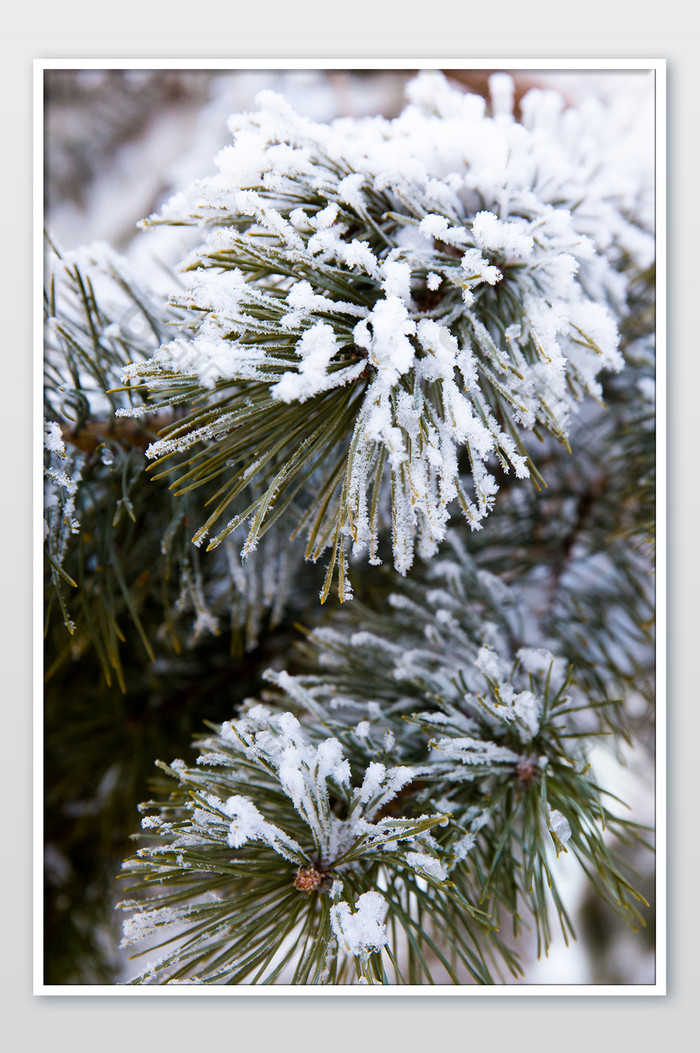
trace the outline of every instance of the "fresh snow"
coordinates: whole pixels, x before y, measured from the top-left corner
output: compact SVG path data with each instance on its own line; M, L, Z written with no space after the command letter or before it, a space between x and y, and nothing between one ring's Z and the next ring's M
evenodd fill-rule
M349 904L342 900L331 907L331 925L342 949L348 954L366 960L370 952L378 950L388 943L388 935L384 920L386 912L386 903L383 896L375 891L370 891L359 896L354 911Z

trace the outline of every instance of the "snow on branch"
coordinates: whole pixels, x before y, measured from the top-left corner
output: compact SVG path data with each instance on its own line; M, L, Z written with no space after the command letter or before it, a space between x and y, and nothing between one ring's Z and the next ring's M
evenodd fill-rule
M421 74L409 89L410 103L397 119L340 119L324 125L296 115L283 98L263 91L257 112L230 119L235 141L217 156L218 173L182 191L146 223L199 224L204 240L183 264L188 289L174 301L197 316L176 339L164 344L149 361L128 367L124 377L147 384L153 397L215 399L212 409L195 409L184 428L153 443L147 454L157 460L181 453L190 481L224 474L223 499L196 536L198 543L215 528L211 548L245 519L250 527L242 554L252 551L270 518L286 514L307 537L307 558L316 560L330 548L331 560L322 598L337 567L341 599L351 596L346 564L350 551L379 563L379 535L391 525L395 569L407 573L416 553L434 555L453 509L459 506L472 529L479 529L493 506L503 473L525 479L536 472L524 441L528 431L546 431L566 445L579 399L601 396L600 373L620 370L619 326L625 314L628 278L653 259L653 238L629 217L639 187L624 185L606 163L610 137L603 111L586 109L553 110L548 94L532 93L524 101L522 123L507 112L502 78L494 82L499 103L490 117L482 99L465 94L434 74ZM261 482L264 494L247 509L238 501L243 476ZM242 424L264 435L271 455L259 458L242 435Z

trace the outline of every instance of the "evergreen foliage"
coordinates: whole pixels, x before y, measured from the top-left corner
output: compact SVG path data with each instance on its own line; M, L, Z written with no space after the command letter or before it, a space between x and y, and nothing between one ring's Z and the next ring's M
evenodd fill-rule
M54 919L56 897L47 899L47 976L68 983L75 946L90 965L76 982L113 982L118 967L111 907L116 898L127 912L122 947L145 941L145 964L130 983L265 984L506 984L523 976L518 941L531 929L538 956L552 945L552 915L568 941L576 927L556 882L558 858L572 854L600 897L636 929L651 913L627 862L649 838L588 764L592 744L653 746L654 253L644 184L614 169L620 131L600 106L565 107L552 93L530 91L513 118L511 79L496 74L487 101L430 74L415 79L401 117L313 123L267 92L257 112L230 119L235 142L217 157L218 173L181 192L145 223L193 226L198 243L162 296L107 247L47 253L45 425L47 832L77 866L91 838L101 845L92 896L101 917L97 940L77 907ZM153 761L182 753L195 733L192 759L162 763L117 895L112 881ZM48 888L73 880L55 849ZM77 824L69 831L65 806L70 784ZM51 956L60 929L68 951Z

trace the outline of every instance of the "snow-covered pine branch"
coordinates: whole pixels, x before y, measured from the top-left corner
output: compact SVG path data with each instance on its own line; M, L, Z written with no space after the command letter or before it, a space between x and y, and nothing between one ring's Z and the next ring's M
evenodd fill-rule
M509 80L496 76L493 113L479 96L466 95L436 73L424 73L410 85L409 104L398 118L341 119L322 125L297 115L280 96L262 92L259 111L230 119L235 142L217 155L218 174L176 195L149 223L199 225L207 237L183 264L188 289L174 300L196 318L146 362L127 367L124 378L145 384L158 402L185 403L191 413L150 447L147 453L187 487L219 478L218 500L193 540L215 546L244 521L249 527L242 554L252 551L269 525L281 518L307 539L306 556L313 561L332 551L322 598L337 567L341 600L351 595L346 563L351 553L379 563L382 528L391 524L394 567L405 574L417 549L424 557L436 553L452 510L459 506L473 530L481 527L494 502L503 474L539 478L525 441L528 432L550 433L566 445L579 399L601 396L599 373L622 368L618 328L625 315L629 278L651 263L654 241L631 217L644 188L605 165L611 132L602 107L565 108L556 94L532 90L523 101L520 122L505 107ZM247 504L243 496L249 482L259 487L259 496Z
M190 495L174 497L163 482L149 479L144 451L178 410L167 410L163 419L148 412L147 394L136 385L121 385L121 372L127 362L145 361L184 313L169 305L110 246L99 244L64 253L48 247L45 305L45 550L47 557L47 631L56 606L73 639L62 636L58 666L72 661L72 655L95 649L108 685L114 679L125 690L124 654L133 643L152 659L158 650L177 652L230 628L232 650L254 649L265 625L278 625L289 603L292 579L302 562L302 549L274 531L267 534L256 553L242 566L238 551L242 539L234 533L206 564L190 540L188 522L195 519L199 503Z
M147 844L125 867L146 896L129 899L125 939L157 935L175 947L131 981L164 983L193 976L206 983L274 982L337 983L349 979L348 958L354 962L354 978L374 983L430 982L431 969L421 958L428 948L444 967L454 948L460 963L446 969L452 983L469 974L478 983L494 982L487 960L502 961L517 975L517 959L497 933L509 918L516 936L526 909L534 920L540 953L547 951L551 936L545 903L553 905L565 936L575 931L557 889L556 854L571 851L588 873L596 890L631 921L643 925L640 900L604 840L606 828L635 841L640 831L610 808L589 772L583 743L599 723L598 704L579 689L566 663L540 647L508 648L508 592L457 548L451 561L440 560L432 581L412 581L390 597L390 619L356 605L308 638L306 674L268 673L276 689L265 706L250 699L242 714L201 743L197 768L178 762L166 769L181 785L169 799L144 805ZM426 920L421 931L409 907L417 895ZM449 919L449 940L439 930L439 919ZM165 909L175 905L186 910L184 918ZM472 601L465 610L465 585Z

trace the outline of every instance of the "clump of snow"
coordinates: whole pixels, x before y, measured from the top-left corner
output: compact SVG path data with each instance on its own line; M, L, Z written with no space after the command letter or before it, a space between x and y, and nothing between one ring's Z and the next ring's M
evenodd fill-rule
M49 452L56 453L60 456L65 456L65 447L60 426L56 421L46 421L44 425L44 443L45 447Z
M426 853L408 852L406 855L406 862L418 872L426 875L438 881L444 881L447 877L447 871L443 864L435 857Z
M475 217L472 224L472 232L477 245L481 250L486 249L501 254L507 258L518 259L526 259L533 254L535 244L532 235L527 232L527 224L521 220L502 221L492 212L481 210Z
M301 361L299 373L286 372L280 380L272 388L273 397L285 402L302 401L336 384L334 378L327 373L328 367L337 349L337 342L333 328L328 323L318 322L303 334L297 346Z
M239 848L250 840L254 840L265 835L265 821L254 804L246 798L236 795L227 799L224 805L225 812L232 817L227 838L229 845L234 848Z
M357 323L353 331L356 344L368 351L370 360L386 387L393 387L398 381L399 377L408 372L412 365L415 357L415 349L408 337L416 333L416 322L411 318L405 305L397 296L390 295L376 303L368 317Z
M342 900L331 907L330 915L332 928L342 949L348 954L366 961L370 953L379 950L388 943L388 935L384 920L386 913L386 902L383 896L375 891L369 891L359 897L353 910L349 904Z
M481 648L474 665L492 686L496 696L496 702L490 706L490 711L505 721L514 723L522 741L526 742L537 734L539 730L543 703L528 689L517 692L513 684L512 667L506 662L492 649L485 645Z

